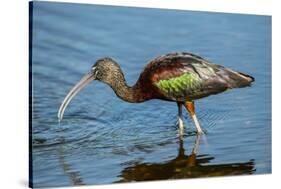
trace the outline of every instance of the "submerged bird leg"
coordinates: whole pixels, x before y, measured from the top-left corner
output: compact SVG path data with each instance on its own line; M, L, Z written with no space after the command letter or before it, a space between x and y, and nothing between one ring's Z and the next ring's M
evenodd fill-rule
M182 115L182 103L178 102L177 101L178 109L178 118L179 132L181 136L184 134L184 129Z
M198 153L198 149L199 147L201 134L199 132L196 136L196 138L194 146L192 150L192 154L197 154Z
M191 115L195 125L197 129L198 134L199 133L203 133L202 129L201 128L195 113L195 109L194 102L192 101L187 101L184 105L187 110L189 111Z
M188 158L188 166L195 166L196 164L196 157L198 153L198 150L200 142L200 138L201 134L199 133L197 133L195 142L191 153L189 157Z

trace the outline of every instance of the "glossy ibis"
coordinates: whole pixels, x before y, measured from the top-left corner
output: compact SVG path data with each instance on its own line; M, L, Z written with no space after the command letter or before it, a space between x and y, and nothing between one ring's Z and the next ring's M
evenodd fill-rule
M158 99L177 102L178 108L178 122L180 134L183 134L182 107L183 105L191 115L198 133L203 133L195 113L194 100L198 99L222 92L228 89L250 86L254 79L252 76L232 70L217 64L213 64L198 56L190 53L182 52L184 53L172 53L161 56L154 59L145 67L139 78L134 86L128 86L123 73L117 62L110 58L104 58L97 60L90 70L69 92L62 103L58 112L58 117L59 121L62 120L65 109L73 97L92 80L98 80L107 84L113 89L117 96L125 101L133 103L138 103L153 99Z

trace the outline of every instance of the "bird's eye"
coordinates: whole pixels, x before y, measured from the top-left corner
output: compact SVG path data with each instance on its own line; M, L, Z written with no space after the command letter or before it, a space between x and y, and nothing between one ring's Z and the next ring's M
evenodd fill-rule
M94 77L97 78L99 74L99 70L95 67L93 67L92 70Z
M95 76L97 76L99 72L98 70L95 70L94 73Z

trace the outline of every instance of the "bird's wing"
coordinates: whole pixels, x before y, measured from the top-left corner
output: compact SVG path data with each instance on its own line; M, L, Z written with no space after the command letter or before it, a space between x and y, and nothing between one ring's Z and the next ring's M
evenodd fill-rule
M217 75L217 71L219 71L220 66L209 63L200 57L196 56L192 56L191 54L176 56L174 53L171 59L171 56L161 57L153 61L150 66L151 76L152 83L169 99L179 101L193 100L221 92L227 89L227 83L223 80Z

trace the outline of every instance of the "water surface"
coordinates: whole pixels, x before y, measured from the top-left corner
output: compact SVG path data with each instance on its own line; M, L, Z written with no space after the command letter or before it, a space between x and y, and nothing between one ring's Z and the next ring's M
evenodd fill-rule
M271 173L271 17L263 16L167 10L74 4L39 2L33 2L32 57L32 151L33 183L34 187L83 185L88 184L102 184L122 182L234 175L243 175ZM155 57L167 52L185 51L195 53L210 61L253 75L256 80L252 87L237 89L196 101L196 108L201 125L208 132L204 137L196 136L191 118L185 113L185 135L181 140L178 136L177 123L177 107L175 103L153 100L138 104L127 103L117 98L111 88L99 82L93 82L73 99L66 111L63 121L59 124L57 118L57 111L64 97L75 83L87 72L97 59L107 56L114 58L121 66L130 85L134 84L146 63Z

